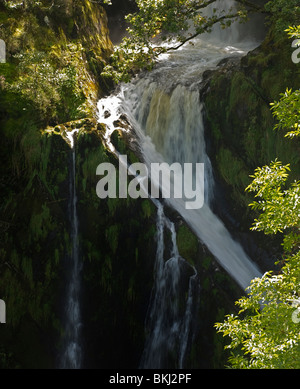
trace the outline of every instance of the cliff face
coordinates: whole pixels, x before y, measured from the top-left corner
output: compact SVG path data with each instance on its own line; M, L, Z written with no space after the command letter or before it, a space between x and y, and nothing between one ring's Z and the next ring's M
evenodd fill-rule
M137 367L144 343L144 321L151 293L155 255L155 210L153 204L147 200L114 199L100 200L96 194L96 167L102 162L118 163L102 145L103 127L97 124L95 116L97 99L109 90L110 80L100 77L102 67L112 50L106 25L106 16L101 6L89 1L43 1L39 3L28 1L15 6L10 2L0 8L0 18L3 23L2 36L7 45L7 64L0 64L0 108L0 173L1 181L0 230L1 234L0 259L0 296L7 304L7 324L0 327L0 366L4 368L57 368L63 340L66 288L69 278L72 243L70 213L70 182L72 154L65 133L75 128L79 130L75 143L77 208L79 223L79 254L82 265L82 310L84 353L83 367ZM128 147L116 135L115 140L125 153Z
M44 0L40 2L32 1L16 2L12 1L0 2L0 37L7 43L6 63L0 65L0 133L1 137L0 152L1 165L0 170L1 201L0 210L0 296L7 304L7 324L0 327L0 367L20 367L29 368L54 367L60 335L63 331L61 320L62 314L61 297L67 255L70 249L70 230L68 215L70 148L58 131L45 131L48 126L73 121L75 126L89 128L81 118L94 117L97 99L108 91L109 80L102 79L99 75L112 49L112 45L108 37L107 20L105 12L101 6L89 1L62 0L53 2Z
M156 210L149 200L114 199L100 200L96 195L96 166L103 161L118 164L101 143L104 128L95 121L96 100L110 90L111 80L102 78L100 73L112 50L108 34L106 15L101 6L88 0L27 1L22 2L6 1L0 5L0 36L7 44L7 64L0 64L0 186L1 194L0 215L0 296L7 304L7 324L0 327L0 367L55 368L63 330L64 294L71 242L68 212L70 198L69 187L71 150L65 139L65 131L76 128L80 131L75 143L80 249L83 266L83 306L85 350L89 358L85 360L86 367L137 367L144 344L144 322L153 284L153 267L155 258ZM250 180L249 176L258 165L264 164L277 157L285 163L293 162L295 176L299 174L299 151L297 146L272 130L274 124L269 105L285 88L299 86L299 75L290 59L290 41L278 42L269 36L261 47L238 62L230 61L210 76L204 97L206 109L211 158L231 214L241 223L242 231L247 232L254 215L245 212L251 199L244 191ZM180 254L198 270L201 288L201 297L196 319L198 331L188 358L190 367L222 367L224 356L221 337L216 336L213 324L235 308L231 305L241 292L216 263L183 222L179 220L177 242ZM115 135L119 150L132 156L123 140ZM219 211L231 223L220 202Z
M272 115L270 103L280 100L280 94L285 92L286 88L298 89L300 81L299 65L293 63L291 57L292 52L290 40L282 33L280 37L274 35L271 28L263 43L256 49L240 60L230 59L220 64L219 69L211 74L207 74L206 86L203 98L205 102L207 126L207 136L210 141L210 156L213 162L216 176L220 187L216 208L226 222L234 228L234 224L240 224L239 228L246 235L255 217L255 213L250 211L249 205L254 198L244 190L251 181L250 176L258 166L266 165L277 158L285 164L291 163L291 181L300 177L299 163L300 159L298 142L284 138L284 131L274 131L275 120ZM265 248L269 253L269 257L276 257L280 249L281 237L267 237L260 233L252 233L256 240L257 244ZM251 252L259 261L266 254L255 252ZM230 218L227 213L226 201L230 206Z

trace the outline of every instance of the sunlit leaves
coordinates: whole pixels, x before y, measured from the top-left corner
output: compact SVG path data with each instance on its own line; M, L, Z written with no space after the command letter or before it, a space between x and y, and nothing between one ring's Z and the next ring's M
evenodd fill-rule
M299 325L293 321L293 316L299 296L300 273L298 264L300 257L299 253L288 259L286 265L282 270L282 274L276 275L269 272L262 277L253 280L249 289L249 296L241 298L237 303L240 309L239 316L228 315L224 323L217 323L216 328L225 335L231 337L231 343L226 347L234 351L229 361L232 367L239 368L300 368L300 330Z
M72 118L82 117L85 108L84 104L86 100L82 93L79 83L78 77L75 66L71 64L62 68L58 68L50 54L44 52L34 51L22 52L14 56L18 61L16 68L16 76L13 82L4 82L4 88L19 95L21 101L24 101L23 112L28 109L27 104L31 105L30 109L35 109L47 120L55 121L59 115L62 120L66 121Z
M275 128L287 130L286 137L292 138L300 135L300 90L292 91L291 89L287 89L281 96L280 101L272 103L272 110L274 115L278 121Z
M290 38L293 38L300 39L300 25L296 26L289 26L289 28L285 30L288 34Z
M284 189L284 185L288 177L289 165L283 166L278 160L262 168L257 168L254 175L252 176L253 180L251 184L245 189L256 193L255 197L259 199L250 204L253 210L260 211L260 217L254 221L254 225L252 229L256 230L263 231L267 234L281 232L291 227L300 226L300 182L292 183L289 188Z

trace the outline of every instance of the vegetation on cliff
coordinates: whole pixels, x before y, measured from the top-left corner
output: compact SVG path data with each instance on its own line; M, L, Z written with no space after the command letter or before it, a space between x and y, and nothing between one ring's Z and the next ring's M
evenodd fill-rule
M238 316L229 315L224 323L217 324L218 330L232 339L228 347L234 352L229 360L232 366L236 368L299 368L300 354L299 314L300 254L299 250L300 236L300 205L299 201L300 181L294 181L287 185L290 167L276 160L269 165L257 169L252 177L253 179L247 190L255 193L256 200L249 205L258 212L258 217L254 222L252 229L263 231L267 234L275 234L279 232L284 232L283 244L284 254L279 260L281 267L279 274L268 272L261 278L253 280L249 289L249 297L244 297L236 302L240 309ZM300 106L297 90L293 93L288 89L279 102L272 104L273 114L279 120L275 127L285 130L287 137L292 138L299 136L299 118Z
M85 362L91 367L136 367L144 342L143 322L151 292L153 263L155 256L155 208L149 200L109 199L100 202L95 193L96 167L101 162L117 163L102 144L103 129L95 120L96 100L109 90L114 81L127 80L140 68L150 68L165 47L151 45L159 38L179 38L179 46L192 38L187 34L188 20L192 16L196 35L211 29L212 25L219 22L225 27L237 18L246 18L246 9L259 10L257 5L241 0L238 11L231 9L208 18L195 12L213 1L136 1L140 11L129 16L131 38L127 38L114 53L108 35L105 13L99 1L53 0L30 1L6 0L0 3L0 37L7 45L7 63L0 63L0 188L2 196L0 207L0 295L7 303L7 325L0 330L0 366L8 368L54 367L62 328L61 317L65 270L70 249L70 228L68 218L69 147L64 139L66 130L80 128L76 146L78 212L80 220L80 247L83 260L84 288L85 347L91 359ZM269 273L251 284L250 299L240 299L238 305L246 319L231 315L225 323L218 325L219 330L233 339L229 347L239 350L230 361L234 367L299 367L299 336L292 316L298 306L299 264L299 182L293 183L299 176L299 91L300 74L291 58L291 44L283 30L300 21L298 0L267 1L262 11L268 13L269 31L262 45L239 62L229 61L209 78L209 92L204 94L208 135L211 141L211 155L217 177L225 187L229 204L235 204L233 212L246 231L250 218L246 205L252 202L251 216L257 217L256 229L270 233L284 234L281 274ZM235 311L232 302L242 293L214 260L184 223L178 225L177 241L180 254L198 270L202 290L198 321L198 333L187 361L191 367L222 367L227 355L223 350L224 340L213 328L214 321L222 321L226 310ZM120 134L116 133L112 137L119 150L136 158ZM259 165L264 165L278 157L281 161L256 170L252 184L249 175ZM273 131L275 121L270 110L270 103L274 100L273 110L279 131ZM293 27L288 31L292 37L299 38L299 31ZM255 203L249 191L253 191L261 198ZM263 311L258 310L262 302L267 305ZM279 133L287 128L287 138Z
M0 5L0 37L6 44L6 63L0 63L0 132L1 136L0 155L1 160L0 173L1 200L0 215L1 244L0 251L0 295L7 305L7 325L1 327L0 342L0 367L54 367L57 353L55 346L62 330L59 318L61 311L60 299L64 263L70 244L68 219L67 214L69 147L62 137L54 134L58 131L44 131L48 125L54 125L95 115L96 100L107 90L108 82L99 76L112 49L106 25L106 16L102 7L89 1L45 1L3 1Z

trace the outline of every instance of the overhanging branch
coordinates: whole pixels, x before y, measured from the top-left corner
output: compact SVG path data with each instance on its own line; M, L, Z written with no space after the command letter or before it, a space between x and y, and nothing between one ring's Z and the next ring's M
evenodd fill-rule
M198 31L192 35L183 40L179 45L162 50L162 52L174 50L177 50L189 41L206 32L214 25L228 19L228 20L233 19L240 17L240 14L238 10L235 14L229 14L221 16L209 22L205 25ZM247 0L235 0L236 2L244 5L250 8L247 12L250 13L268 13L263 8L255 4L254 4ZM209 5L215 2L217 0L210 0L206 2L199 5L198 9L204 8ZM158 47L154 49L160 49L160 47Z

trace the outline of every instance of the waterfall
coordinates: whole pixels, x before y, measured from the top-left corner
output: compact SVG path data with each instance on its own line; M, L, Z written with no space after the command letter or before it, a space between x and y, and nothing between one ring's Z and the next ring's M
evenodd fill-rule
M99 120L108 126L107 140L110 148L114 153L108 138L114 128L113 123L121 114L125 114L134 130L144 162L150 172L150 166L155 163L203 163L205 167L204 172L204 204L201 209L185 210L184 199L176 198L165 199L166 204L178 212L200 240L209 250L219 263L244 290L249 286L252 279L261 276L260 270L245 252L240 244L234 240L222 221L210 210L214 194L214 178L212 166L206 150L203 115L204 108L200 98L200 91L204 72L209 69L214 69L221 60L229 56L242 56L259 44L256 39L240 41L242 29L238 27L238 23L234 23L225 33L220 27L214 27L211 35L204 34L203 38L196 38L187 45L167 55L163 55L162 59L151 72L144 73L129 84L122 85L117 95L100 100L98 105L99 113ZM184 300L181 295L182 281L182 266L186 266L187 262L179 256L176 244L176 237L174 225L164 214L162 205L156 200L157 212L157 245L154 286L146 322L146 331L147 337L140 365L144 368L161 368L174 367L183 368L188 348L193 339L192 322L195 306L195 296L200 293L196 270L192 269L187 286ZM234 4L234 0L223 0L219 8L230 9ZM171 234L172 245L171 250L165 246L166 230ZM200 178L194 175L193 184Z
M148 316L146 322L146 329L148 335L141 360L140 368L167 368L174 365L182 369L184 358L186 353L190 332L190 325L194 299L192 291L192 284L196 277L196 271L190 278L187 291L183 283L184 273L192 267L183 259L179 255L176 240L175 225L165 216L162 205L158 202L157 209L157 247L155 267L154 271L155 279L152 298L150 303ZM171 248L168 250L165 244L165 237L166 229L171 235ZM169 257L165 262L165 253L169 251ZM186 291L188 295L187 302L185 297ZM175 357L173 351L176 350Z
M82 361L82 349L80 335L81 323L80 300L81 278L80 279L81 265L79 256L78 235L77 197L76 192L76 153L74 145L74 137L78 130L76 129L66 134L68 138L72 150L71 171L69 182L70 200L69 209L71 229L71 249L70 264L68 265L69 275L65 308L65 321L64 348L61 356L60 367L63 369L80 369Z
M192 80L190 72L192 67L193 74L197 73L200 78L204 70L200 63L196 69L189 50L189 56L185 54L185 65L186 71L178 80L177 73L179 69L175 68L175 78L168 61L162 63L152 72L137 81L123 87L121 94L119 95L121 107L128 117L137 134L145 163L150 168L151 164L165 161L169 163L178 162L182 164L186 162L202 162L205 166L205 203L201 209L191 210L185 210L184 199L176 198L166 199L167 204L178 211L198 237L208 248L222 266L243 289L247 288L253 278L261 275L259 269L247 255L239 243L233 240L229 232L221 221L211 210L210 203L213 197L214 180L211 163L206 151L203 120L203 110L199 95L199 83L195 83L194 77L191 85L187 82ZM215 48L215 58L219 58L220 53L219 48ZM212 61L212 50L210 46L208 62ZM180 60L179 68L183 66Z

